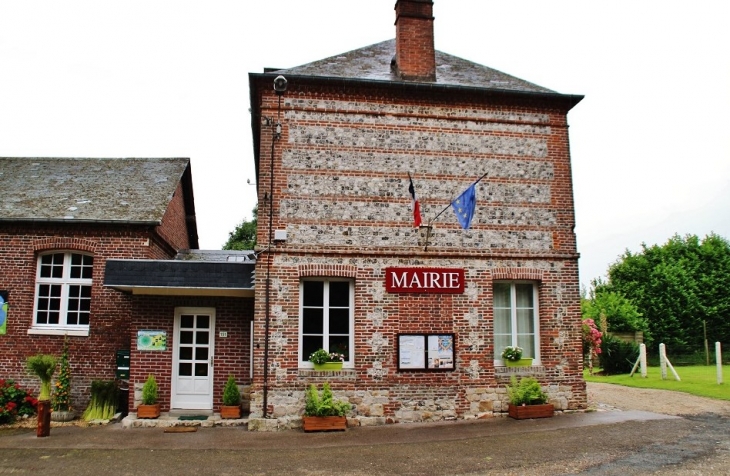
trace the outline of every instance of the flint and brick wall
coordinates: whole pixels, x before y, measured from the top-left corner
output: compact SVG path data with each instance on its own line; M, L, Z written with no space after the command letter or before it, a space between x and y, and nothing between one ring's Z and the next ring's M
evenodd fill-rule
M308 384L330 381L337 396L348 399L357 407L350 416L351 424L485 417L506 411L505 384L514 370L494 366L492 294L493 280L526 279L537 283L539 291L540 362L527 372L539 378L558 410L580 409L587 403L582 374L578 272L566 113L550 104L458 93L447 95L361 88L346 90L290 83L282 102L282 138L274 141L273 230L287 230L287 241L274 243L272 253L262 254L257 266L255 341L255 369L264 367L263 343L266 294L263 282L271 259L269 384L267 413L276 417L276 426L296 426L303 409L303 392ZM322 276L341 276L343 265L355 280L355 367L331 374L298 368L299 282L313 267ZM397 334L406 332L453 332L456 336L456 370L448 372L398 372L397 367ZM424 295L390 294L385 291L385 267L458 267L466 270L466 290L462 295ZM477 208L470 230L462 230L449 208L435 221L426 244L423 231L414 230L408 188L410 171L426 224L481 175L488 174L477 186ZM264 248L268 241L271 130L264 125L261 136L259 219L258 241ZM252 396L252 417L263 415L262 375L255 375ZM260 99L263 116L277 117L278 97L265 91ZM259 421L251 427L267 429L273 424Z

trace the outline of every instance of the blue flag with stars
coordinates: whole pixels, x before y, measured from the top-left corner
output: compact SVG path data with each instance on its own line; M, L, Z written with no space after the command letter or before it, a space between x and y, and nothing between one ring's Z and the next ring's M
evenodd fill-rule
M469 229L475 211L476 203L476 182L469 187L458 197L451 203L453 209L460 224L463 229Z

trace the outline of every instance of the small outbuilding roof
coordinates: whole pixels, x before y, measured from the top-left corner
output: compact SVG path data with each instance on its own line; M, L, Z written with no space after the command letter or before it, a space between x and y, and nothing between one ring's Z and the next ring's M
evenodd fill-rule
M190 171L190 160L186 158L0 158L0 221L114 222L159 225L178 185L182 180L186 207L186 215L191 218L195 216Z

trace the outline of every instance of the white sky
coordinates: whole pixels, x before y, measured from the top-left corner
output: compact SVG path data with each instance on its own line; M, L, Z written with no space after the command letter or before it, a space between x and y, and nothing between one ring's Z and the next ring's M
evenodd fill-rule
M235 226L249 216L255 202L254 171L247 74L267 67L288 68L394 38L394 0L162 1L158 0L0 0L0 156L117 157L191 157L201 249L219 249ZM583 286L604 273L625 249L640 250L640 243L661 244L673 235L717 233L730 239L730 26L730 2L703 0L572 0L434 0L436 48L566 94L582 94L586 97L569 114L581 280Z

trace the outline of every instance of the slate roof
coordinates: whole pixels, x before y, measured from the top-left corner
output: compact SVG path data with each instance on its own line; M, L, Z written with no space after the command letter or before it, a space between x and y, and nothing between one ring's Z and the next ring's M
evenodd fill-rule
M177 187L186 171L190 175L188 158L0 158L0 221L72 221L115 222L159 225ZM192 183L188 176L186 195L186 213L194 218L194 208L192 200Z
M267 72L274 72L286 75L307 76L410 83L424 82L435 85L469 87L507 91L515 91L535 93L556 93L551 90L503 73L497 70L456 57L439 51L435 51L436 69L436 81L401 80L391 71L391 63L395 55L395 39L379 43L296 67Z
M234 262L183 260L107 260L105 266L104 285L121 291L149 295L185 295L210 296L252 297L255 283L255 262Z

